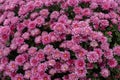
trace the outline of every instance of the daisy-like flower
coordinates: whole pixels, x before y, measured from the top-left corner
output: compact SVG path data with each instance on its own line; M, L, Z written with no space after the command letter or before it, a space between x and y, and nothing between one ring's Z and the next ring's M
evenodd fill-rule
M11 61L8 65L8 68L12 71L16 71L18 68L18 66L15 61Z
M108 60L108 64L111 68L115 68L116 67L118 63L116 59L113 58Z
M110 71L106 68L103 68L100 73L102 76L106 78L107 77L110 75Z
M75 72L79 78L83 78L86 77L87 71L86 69L76 69Z
M63 52L61 55L61 59L66 61L70 59L70 53L67 51Z
M78 49L80 50L76 51L76 54L75 54L77 58L83 58L84 59L87 52L87 51L83 49Z
M28 53L30 56L34 56L36 54L37 48L35 47L31 47L28 49Z
M86 64L85 63L84 59L78 59L80 60L76 60L75 63L75 67L79 69L84 69Z
M113 57L113 51L111 50L107 50L109 51L104 52L104 56L108 59L112 59Z
M80 0L67 0L67 4L70 6L77 6L79 1Z
M62 64L61 66L61 70L64 72L68 70L69 68L70 67L66 64Z
M38 24L40 28L41 26L45 21L43 17L40 16L35 19L35 20L37 24L37 26Z
M113 49L115 55L116 55L120 56L120 46L115 46Z
M43 44L47 44L51 42L50 39L50 38L49 34L44 35L40 36L42 37L42 42Z
M37 68L38 72L45 71L47 68L47 64L46 63L43 63L39 64Z
M21 64L22 66L25 61L25 57L22 55L18 55L15 59L16 64L21 66Z
M42 61L45 59L45 56L43 52L42 51L38 51L35 57L37 60Z
M65 33L66 27L63 23L56 23L54 27L53 28L54 31L59 34Z
M92 52L88 52L87 57L88 61L91 63L97 62L99 58L99 55L94 51Z
M76 73L73 73L69 74L69 80L78 80L78 77Z
M28 25L28 29L31 29L29 30L34 29L36 28L36 22L34 21L30 21L30 23Z
M99 44L95 41L92 41L90 44L90 46L95 47L99 46L97 45Z
M32 57L30 60L31 67L32 66L37 66L38 64L38 60L36 58Z
M24 80L23 75L21 74L16 74L14 78L12 79L17 80Z
M56 61L54 60L49 60L48 63L49 66L54 66L56 63Z
M25 77L25 79L29 79L31 76L31 71L27 70L29 71L25 71L24 79Z

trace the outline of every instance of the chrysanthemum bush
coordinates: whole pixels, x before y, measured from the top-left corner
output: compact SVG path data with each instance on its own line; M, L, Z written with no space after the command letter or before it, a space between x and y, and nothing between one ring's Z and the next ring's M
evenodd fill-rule
M120 79L120 0L0 0L0 80L116 80Z

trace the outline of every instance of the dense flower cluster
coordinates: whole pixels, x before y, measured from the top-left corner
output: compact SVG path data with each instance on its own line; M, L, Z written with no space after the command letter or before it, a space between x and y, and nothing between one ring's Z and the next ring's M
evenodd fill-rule
M120 41L120 0L0 0L0 78L3 80L61 80L101 80L108 79L112 80L120 78L120 45L119 47Z

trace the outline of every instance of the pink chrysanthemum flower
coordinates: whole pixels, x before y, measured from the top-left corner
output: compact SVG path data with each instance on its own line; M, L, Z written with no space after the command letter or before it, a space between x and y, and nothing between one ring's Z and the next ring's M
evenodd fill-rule
M85 59L78 59L80 60L76 60L75 63L75 67L79 69L84 69L85 68L85 64L86 64L84 60Z
M37 59L32 57L30 60L31 67L32 66L37 66L38 64L38 60Z
M108 60L108 64L111 68L115 68L116 67L118 63L116 59L112 58L113 59Z
M24 65L23 64L25 61L25 57L22 55L18 55L15 59L16 64L20 65Z
M46 35L42 35L42 42L43 44L47 44L51 42L50 39L50 38L49 34L44 34Z
M116 55L120 56L120 46L115 46L113 49L115 55Z
M83 78L86 77L87 71L86 69L76 69L75 72L79 78Z
M63 52L61 55L61 59L65 60L65 61L70 59L70 53L67 51Z
M42 63L40 64L39 64L37 68L38 70L38 72L45 71L47 68L47 64L46 63Z
M23 75L21 74L16 74L14 78L12 79L17 80L24 80Z
M8 68L12 71L16 71L18 68L18 66L15 61L11 61L8 65Z
M69 68L70 67L66 64L62 64L61 66L61 70L64 72L68 70Z
M95 52L88 52L87 57L88 61L91 63L97 62L99 58L99 55Z
M25 77L25 79L29 79L31 76L31 71L27 70L29 71L25 71L24 79Z
M104 77L108 77L110 74L109 70L107 68L103 68L100 73L102 73L100 74Z
M65 33L66 28L64 24L60 23L56 23L54 27L53 28L54 31L59 34L64 33Z

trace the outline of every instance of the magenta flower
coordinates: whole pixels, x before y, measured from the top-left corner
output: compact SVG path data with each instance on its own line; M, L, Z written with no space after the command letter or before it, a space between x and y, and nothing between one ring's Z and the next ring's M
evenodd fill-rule
M25 79L29 79L31 76L31 71L27 70L29 71L25 71L24 79L25 77Z
M0 59L0 63L3 64L8 64L8 58L7 57L3 57Z
M52 55L53 59L60 59L61 53L57 48L56 51L55 49Z
M70 53L67 51L63 52L61 55L61 59L66 61L70 59Z
M49 13L48 9L43 9L40 11L40 15L44 17L45 19L49 14Z
M27 63L24 63L23 68L25 70L27 70L31 68L31 64L29 62L25 62Z
M54 27L53 28L54 31L59 34L64 33L65 33L66 28L64 24L60 23L56 23Z
M5 80L9 78L12 80L62 80L60 79L67 80L91 80L96 78L99 79L105 78L106 79L111 78L110 74L115 72L119 67L120 46L119 45L119 39L120 23L120 0L0 0L0 75L0 79ZM111 75L116 79L120 75L116 75L117 73Z
M47 64L46 63L43 63L39 64L37 68L38 72L45 71L47 68Z
M35 29L36 27L36 22L34 21L30 21L30 23L28 25L28 29Z
M16 64L21 66L21 64L22 66L25 61L25 57L22 55L18 55L15 59Z
M9 70L13 72L17 70L18 68L18 66L15 61L11 61L8 65L8 68L11 69Z
M14 80L24 80L23 75L21 74L16 74L14 78Z
M38 60L37 59L32 57L30 60L31 67L32 66L37 66L38 64Z
M18 53L22 53L26 51L28 49L29 45L27 44L22 45L18 50Z
M30 33L29 32L25 32L24 34L23 32L22 38L25 38L23 39L28 40L30 37Z
M15 44L19 46L23 44L24 43L24 39L21 37L16 37L18 38L13 38L15 39L11 42L14 43L15 41Z
M50 43L50 38L49 34L45 34L47 35L42 35L42 42L43 44L47 44Z
M36 36L40 34L40 30L36 28L30 31L31 35L32 36Z
M96 9L98 6L98 4L94 2L92 4L91 2L90 8L92 9Z
M75 67L79 69L84 69L86 64L85 63L84 59L78 59L80 60L76 60L75 63Z
M61 23L66 23L68 19L68 18L65 14L63 15L62 15L58 18L58 22ZM63 12L64 13L64 10ZM62 13L62 12L61 12L61 13Z
M44 48L44 51L43 52L48 55L53 52L54 49L53 46L48 44L48 46L47 44Z
M110 7L110 2L106 2L108 1L104 2L102 5L102 7L104 10L108 10Z
M108 65L112 68L116 67L118 63L116 60L117 59L111 58L113 59L108 60Z
M120 46L115 46L113 49L115 55L116 55L120 56Z
M36 55L37 48L35 47L30 47L28 50L28 54L32 56L34 56L35 53Z
M22 31L25 27L23 24L19 24L17 27L18 32L19 31Z
M57 19L59 16L59 12L57 11L55 11L51 13L50 18L53 19Z
M40 16L36 18L35 21L37 24L38 26L39 24L39 28L45 21L44 18Z
M76 69L75 72L79 78L82 78L86 76L87 70L85 69Z
M73 0L75 1L71 0L67 0L67 4L70 6L77 6L79 1L80 0Z
M73 73L72 73L70 74L69 75L69 80L77 80L78 78L77 74Z
M49 75L45 74L42 78L41 80L51 80Z
M109 50L105 52L104 55L107 59L112 59L113 58L113 54L112 50Z
M5 49L4 47L3 54L5 56L6 56L10 54L11 50L11 49L6 47Z
M88 27L90 25L88 23L84 21L80 21L79 24L79 25L81 28L84 27Z
M88 52L87 57L88 61L91 63L97 62L99 58L99 56L96 52L92 51L94 52Z
M41 61L45 59L45 56L43 52L41 51L37 52L37 55L34 57L38 60Z

